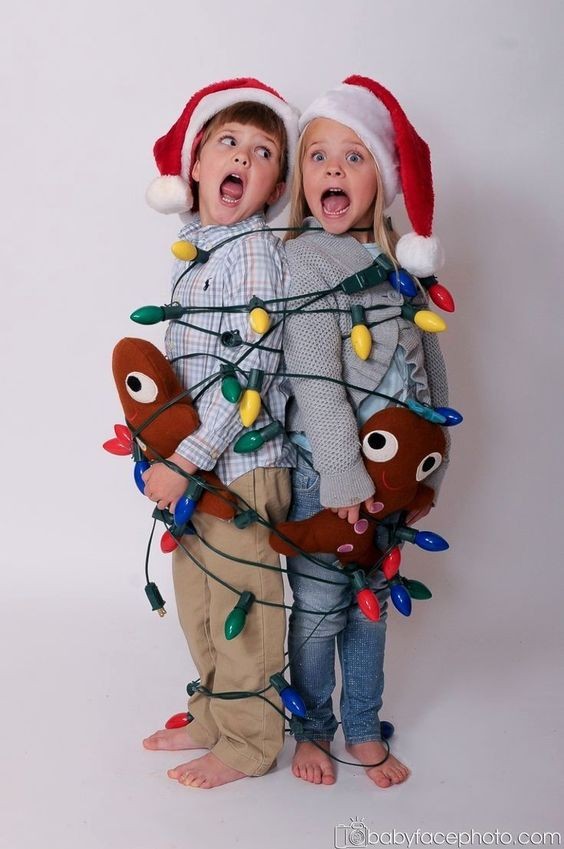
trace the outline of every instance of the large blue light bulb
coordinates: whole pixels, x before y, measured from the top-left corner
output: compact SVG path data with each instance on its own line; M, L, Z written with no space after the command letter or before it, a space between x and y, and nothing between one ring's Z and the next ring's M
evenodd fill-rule
M449 546L448 542L442 537L434 532L421 530L416 532L414 540L414 543L424 550L437 552L447 550Z
M411 614L412 606L411 598L405 587L399 583L394 583L391 588L391 598L394 605L398 610L401 613L405 616L409 616Z
M134 467L134 479L137 486L140 492L144 494L145 487L145 483L142 478L142 474L150 468L150 463L146 459L142 459L135 462Z
M305 718L307 713L305 704L299 693L292 687L288 685L280 694L284 706L293 714Z
M197 500L187 496L183 496L177 503L174 512L174 521L177 526L185 525L191 518L196 507Z
M380 731L382 739L386 740L390 739L393 735L395 731L394 725L390 722L383 719L380 723Z
M448 407L436 407L435 410L445 418L444 426L455 426L459 424L463 421L463 417L461 413L456 410L456 409Z
M284 705L292 714L302 717L307 717L307 710L304 702L300 694L291 686L290 686L281 673L276 673L270 676L270 681L279 694Z
M411 275L404 269L400 267L399 271L392 271L389 276L388 279L391 285L404 296L411 298L417 294L417 287Z

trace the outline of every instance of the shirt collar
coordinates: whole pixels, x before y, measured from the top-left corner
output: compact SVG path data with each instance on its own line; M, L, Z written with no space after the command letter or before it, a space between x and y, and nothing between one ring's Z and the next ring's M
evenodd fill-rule
M205 244L209 248L216 245L224 239L237 235L242 235L248 232L256 230L268 229L264 214L260 213L256 214L232 225L214 225L202 226L200 217L197 213L191 219L179 232L179 238Z

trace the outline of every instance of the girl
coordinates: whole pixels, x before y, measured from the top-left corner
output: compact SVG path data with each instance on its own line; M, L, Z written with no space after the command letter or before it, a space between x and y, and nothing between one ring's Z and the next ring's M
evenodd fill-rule
M292 377L295 399L290 410L289 429L300 459L293 475L293 505L289 519L305 519L327 506L354 524L363 510L377 512L373 483L364 466L357 430L368 417L391 402L371 394L375 389L403 402L409 398L435 405L447 405L445 368L435 339L401 316L402 295L386 282L349 294L334 289L344 279L367 268L381 253L420 278L435 273L442 259L439 241L431 235L433 196L429 152L390 93L371 79L354 76L316 100L302 115L292 198L291 227L307 229L299 237L287 236L287 253L292 280L290 295L304 297L302 309L287 316L284 347L288 371ZM354 602L349 580L316 564L304 556L288 558L289 576L295 599L290 621L289 648L292 682L305 700L309 716L297 727L293 775L314 783L334 784L335 776L329 750L337 725L332 706L336 638L342 673L341 719L348 752L364 764L369 778L381 788L406 780L410 770L389 754L382 742L378 714L382 702L387 586L379 569L368 580L381 605L381 620L370 622ZM364 306L373 339L371 353L365 361L356 356L351 345L351 305ZM384 213L401 190L415 232L398 239ZM436 490L443 467L425 481ZM327 295L313 303L313 295L327 288ZM333 563L332 556L316 555L322 562ZM330 579L332 583L312 580L307 576Z

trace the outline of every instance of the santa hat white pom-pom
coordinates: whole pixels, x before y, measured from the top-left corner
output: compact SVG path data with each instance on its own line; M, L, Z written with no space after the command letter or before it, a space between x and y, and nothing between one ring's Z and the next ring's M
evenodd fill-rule
M396 246L396 255L399 265L417 277L427 277L435 274L442 266L444 262L444 252L438 239L434 236L425 237L411 232L401 237Z
M153 180L146 191L146 200L149 206L155 210L162 213L175 213L188 212L192 206L193 200L189 186L183 178L177 175L163 175Z

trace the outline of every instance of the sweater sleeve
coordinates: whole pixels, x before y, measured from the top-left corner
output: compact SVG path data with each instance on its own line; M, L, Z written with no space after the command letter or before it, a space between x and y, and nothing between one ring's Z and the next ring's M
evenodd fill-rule
M227 309L235 304L247 304L254 295L264 300L283 298L287 273L281 247L278 242L259 234L235 240L225 263L223 304ZM219 457L234 441L244 428L241 423L238 405L230 403L222 396L220 380L207 390L210 396L206 399L205 414L198 429L183 440L177 449L178 453L202 469L208 470L214 467ZM221 356L240 363L240 367L247 373L253 368L260 369L265 373L260 395L265 397L280 363L283 322L275 319L271 330L262 342L260 336L250 328L248 311L224 313L230 330L239 332L244 345L234 348L220 348Z
M300 245L300 250L288 250L291 280L290 295L302 297L289 303L290 310L299 308L299 312L291 312L287 315L284 339L286 365L306 432L312 447L314 465L320 476L320 501L324 507L341 507L358 503L373 495L375 488L362 460L356 417L342 383L342 337L336 314L332 311L337 305L314 262L308 259L307 250ZM313 294L327 289L327 294L320 298Z
M436 334L432 333L422 333L422 339L430 396L430 402L433 407L448 406L449 399L446 367L441 349ZM439 491L448 468L450 457L451 438L449 428L442 428L446 441L445 455L441 466L426 480L426 484L433 488L435 494L434 503L437 503Z

